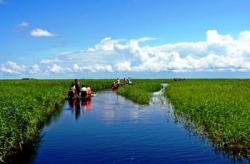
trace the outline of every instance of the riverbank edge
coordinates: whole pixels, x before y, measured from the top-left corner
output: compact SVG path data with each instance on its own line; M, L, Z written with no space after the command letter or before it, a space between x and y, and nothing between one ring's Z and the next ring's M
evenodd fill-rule
M4 156L0 157L0 163L12 163L19 162L18 159L20 158L20 154L25 153L25 152L27 149L33 151L35 151L35 149L38 143L39 137L41 131L45 125L50 123L50 121L53 117L62 107L65 101L66 93L66 92L54 101L56 102L47 108L47 110L43 117L44 117L43 121L37 122L38 123L34 126L37 127L37 131L30 137L32 139L27 139L26 141L22 143L18 143L15 148L11 148L5 151ZM98 92L103 90L110 89L110 87L109 82L107 86L107 84L98 84L98 87L94 86L95 91ZM87 82L88 85L91 85L89 84L91 83Z
M171 102L171 96L169 92L168 94L168 87L167 87L164 92L164 95L167 100L171 105L173 108L174 112L182 118L181 121L183 125L183 121L185 125L189 130L190 128L192 132L199 135L203 137L203 136L207 138L205 139L217 149L221 150L227 153L228 154L232 154L237 157L241 158L241 155L239 156L242 152L244 153L244 157L248 157L249 159L250 145L243 142L228 142L221 144L220 142L216 142L211 136L205 129L206 128L201 125L202 126L197 126L195 122L190 119L191 115L189 115L188 111L187 113L179 110L176 106L176 102L175 104L172 100ZM169 85L170 87L173 82L174 84L174 80L167 84Z
M152 93L150 93L140 89L135 89L129 86L125 88L119 88L118 92L117 93L117 94L122 96L123 97L124 97L129 100L133 101L135 103L142 105L148 105L150 100L150 97L152 97Z
M55 113L59 112L64 103L65 99L63 98L60 100L59 100L53 105L49 107L48 108L47 112L44 114L44 118L42 122L37 122L37 124L36 126L38 130L35 132L33 136L31 136L31 139L27 140L23 143L18 143L18 145L16 145L16 148L13 148L9 150L8 151L4 157L0 160L0 163L12 163L16 161L20 158L20 155L18 154L21 154L27 150L28 148L31 152L31 149L35 149L36 146L38 142L38 138L40 134L41 131L45 125L49 124L51 119L52 119L55 114Z

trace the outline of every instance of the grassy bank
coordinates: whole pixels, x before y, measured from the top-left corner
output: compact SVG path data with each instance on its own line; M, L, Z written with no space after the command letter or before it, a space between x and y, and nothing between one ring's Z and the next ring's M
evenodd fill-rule
M165 95L170 99L171 103L175 106L176 112L186 117L188 121L192 122L196 129L207 135L212 142L221 147L230 148L235 149L233 148L249 149L250 141L250 80L182 80L184 81L171 82L169 86L165 91Z
M155 79L153 80L135 80L133 85L122 87L119 88L118 93L119 94L139 104L148 104L152 95L152 93L160 90L161 89L161 85L160 84L165 82L166 84L166 80L160 80L162 79L157 80Z
M11 155L22 149L22 145L33 140L37 135L42 126L55 111L55 107L60 106L64 100L64 99L67 94L67 90L69 86L72 82L72 80L0 80L0 91L1 95L0 100L0 158L5 159L6 157ZM94 91L97 91L103 89L110 88L112 80L80 80L86 84L91 85Z

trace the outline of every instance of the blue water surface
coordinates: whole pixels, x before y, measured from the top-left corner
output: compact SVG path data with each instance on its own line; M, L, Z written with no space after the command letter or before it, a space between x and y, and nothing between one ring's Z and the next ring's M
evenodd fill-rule
M110 91L105 91L99 93L89 102L75 106L66 101L64 105L63 110L59 118L55 120L49 125L44 128L41 134L41 141L38 147L37 152L32 163L39 164L45 164L56 163L60 164L67 163L160 163L243 163L248 163L248 160L236 161L225 154L214 149L205 139L192 133L185 129L181 123L176 123L173 112L169 105L156 101L147 106L138 105ZM158 99L157 95L155 98Z

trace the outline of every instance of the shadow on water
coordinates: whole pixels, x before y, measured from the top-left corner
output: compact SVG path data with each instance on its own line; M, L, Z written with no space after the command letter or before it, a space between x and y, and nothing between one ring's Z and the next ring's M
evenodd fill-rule
M164 96L164 89L168 85L163 85L162 89L158 92L154 93L148 106L142 106L134 103L122 97L111 91L105 91L101 92L95 97L84 101L77 99L70 101L65 101L64 106L57 114L50 119L43 129L37 141L33 146L32 151L25 151L26 155L22 155L20 159L27 156L27 160L20 160L16 163L105 163L163 163L167 161L170 163L233 163L237 162L248 163L250 158L241 158L241 160L228 152L222 151L215 146L203 135L194 130L192 124L187 121L180 114L176 113L172 105L168 102Z

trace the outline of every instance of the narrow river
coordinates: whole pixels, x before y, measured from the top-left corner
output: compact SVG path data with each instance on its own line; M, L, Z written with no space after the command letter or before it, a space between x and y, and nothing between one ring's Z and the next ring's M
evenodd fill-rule
M98 92L97 96L92 98L92 101L75 107L66 100L63 110L58 118L52 121L49 125L45 127L41 133L41 141L38 146L36 153L33 158L32 163L40 164L59 163L117 163L231 163L236 162L221 152L215 151L213 147L200 137L195 135L184 128L182 124L176 122L172 111L161 92L155 92L149 106L140 106L118 95L111 91ZM240 161L244 163L249 161Z

